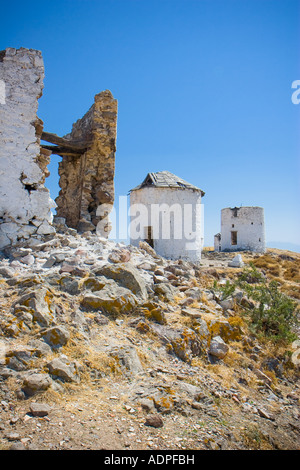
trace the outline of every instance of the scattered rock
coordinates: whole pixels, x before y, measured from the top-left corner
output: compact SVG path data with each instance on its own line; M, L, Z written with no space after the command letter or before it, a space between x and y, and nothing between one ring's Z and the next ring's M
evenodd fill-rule
M15 451L26 450L26 449L25 445L21 442L17 442L13 443L10 447L9 450Z
M39 340L31 340L29 343L29 347L30 345L33 349L34 347L34 352L37 357L40 357L49 355L51 352L51 348L48 344L43 341Z
M19 434L15 432L12 432L8 434L7 433L6 438L10 441L19 441L21 438Z
M272 379L268 376L262 372L262 371L255 367L252 370L253 372L258 378L259 379L269 385L273 384L272 383Z
M6 363L7 367L15 370L20 371L28 369L33 361L35 350L32 348L25 346L18 346L20 347L7 351L6 356Z
M7 267L0 267L0 276L1 276L5 278L12 278L14 276L14 272L10 269Z
M30 396L34 395L39 392L41 392L47 390L50 386L52 382L52 381L49 375L44 373L30 373L24 378L23 383L23 390L26 394Z
M201 311L199 309L193 308L183 307L181 310L182 315L184 315L194 319L197 319L201 317Z
M161 282L163 283L156 284L154 287L154 290L155 294L159 296L163 301L169 302L173 302L174 300L174 288L169 284L165 282Z
M145 318L155 321L161 324L166 324L167 322L166 316L164 311L163 310L161 305L153 302L149 302L142 304L143 312L145 316Z
M270 415L267 411L262 408L258 407L257 410L260 416L266 419L272 420L272 421L274 420L273 416Z
M29 265L33 265L35 261L35 259L33 255L29 254L27 256L20 258L20 260L19 261L24 264Z
M77 267L74 265L66 263L65 263L61 266L60 271L60 273L68 273L72 274L75 270Z
M155 410L155 409L154 405L153 400L145 398L139 401L139 403L143 410L147 411L145 412L150 412Z
M52 296L49 291L45 288L36 288L29 293L23 296L16 302L20 305L24 305L29 308L33 316L33 320L39 323L43 326L49 326L55 318L55 312L54 307L52 304Z
M30 404L30 412L33 416L38 417L43 417L48 415L50 411L51 408L47 404L43 403L34 402Z
M59 358L55 358L47 364L48 369L50 374L54 379L58 379L62 380L66 382L78 382L80 381L76 364L74 361L70 361L66 356L60 356Z
M227 298L229 299L222 300L218 302L221 307L222 307L224 311L230 310L234 308L234 299L232 298Z
M220 254L223 264L209 269L180 261L165 260L156 255L149 246L123 248L111 241L101 239L89 232L81 236L64 225L55 238L44 242L42 238L34 243L30 240L0 260L0 332L3 336L0 342L0 439L6 439L3 446L22 450L46 447L50 449L85 448L114 442L121 447L166 449L170 447L187 448L248 448L252 445L270 448L295 448L299 432L298 387L295 368L290 369L285 355L273 357L258 338L238 326L239 309L244 305L251 309L251 303L240 289L224 301L217 297L210 287L216 278L223 285L227 279L226 266L231 255ZM60 397L67 396L66 406L48 406L53 395L55 405ZM21 262L27 256L34 257L34 265ZM219 362L229 352L229 343L232 354L229 361ZM81 390L89 392L86 402L81 397ZM231 434L228 429L242 430L241 423L245 432ZM163 435L148 428L163 427ZM124 440L126 430L131 440ZM183 435L188 424L189 434ZM91 382L93 386L92 395L89 388ZM247 442L243 436L254 439ZM226 412L228 406L233 414ZM255 434L256 425L260 435Z
M115 250L110 253L108 257L108 260L114 263L124 263L130 261L131 255L130 251L125 249L121 249L123 250Z
M240 268L244 266L244 261L243 263L242 256L239 254L238 253L229 263L228 261L228 266L231 267L235 267Z
M157 324L153 324L151 327L152 331L156 333L162 340L166 345L168 352L173 353L185 362L190 363L194 356L199 356L203 354L203 346L201 340L194 330L188 328L176 329Z
M138 373L143 371L143 368L139 358L135 346L121 346L110 349L109 354L115 359L116 359L122 370L126 373L132 375L138 374Z
M70 337L70 335L66 328L62 326L54 326L42 332L42 335L47 344L51 346L53 348L59 348L65 345L68 341Z
M155 259L160 259L160 257L155 251L148 243L144 241L140 241L139 244L139 248L143 250L149 254Z
M226 355L229 349L229 347L223 340L220 336L219 336L212 338L209 349L209 354L219 359L223 359Z
M149 426L157 428L163 427L163 421L160 415L158 414L154 414L147 417L145 423L146 426Z
M82 233L90 231L95 231L96 228L94 224L82 218L83 219L80 219L77 226L78 232Z
M43 268L51 268L55 265L56 261L56 258L54 256L50 256L52 257L49 257L47 261L44 263Z

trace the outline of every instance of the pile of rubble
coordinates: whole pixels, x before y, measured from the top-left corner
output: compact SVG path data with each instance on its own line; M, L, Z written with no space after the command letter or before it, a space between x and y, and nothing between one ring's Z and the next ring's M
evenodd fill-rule
M141 243L139 248L109 241L89 232L81 234L62 225L56 227L57 233L40 240L31 239L19 246L11 247L4 252L0 260L0 397L3 402L36 403L37 408L52 392L62 397L71 390L94 389L109 387L108 395L117 393L125 411L140 410L149 422L157 423L162 417L178 413L181 417L204 413L220 422L224 410L237 405L242 411L265 421L274 422L268 404L273 399L279 399L278 410L285 396L274 385L272 378L275 367L269 375L258 366L262 349L257 340L249 335L242 321L237 321L235 306L246 300L238 290L229 299L221 300L213 290L214 270L180 260L174 261L163 259L146 243ZM291 398L287 406L293 406L293 415L288 418L294 424L286 447L293 449L299 435L295 398ZM216 376L213 367L230 369L233 379L231 385L225 385ZM253 382L261 388L260 404L254 407L249 386ZM225 363L227 358L241 353L241 347L248 353L231 368ZM222 399L227 400L223 410L217 407L215 401ZM236 441L230 448L243 448L244 443ZM199 439L189 445L202 447L204 441ZM218 447L228 447L228 439L223 438ZM2 425L4 443L7 429ZM136 448L141 448L142 444L135 443ZM285 386L291 387L284 377ZM220 279L226 280L224 272Z

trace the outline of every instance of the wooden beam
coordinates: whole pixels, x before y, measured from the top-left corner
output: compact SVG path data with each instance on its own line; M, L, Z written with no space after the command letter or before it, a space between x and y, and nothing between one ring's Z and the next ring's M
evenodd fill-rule
M81 151L81 153L84 153L85 151L91 143L92 142L84 141L72 141L68 139L60 137L55 134L50 133L46 132L42 132L41 139L52 144L54 144L64 148L69 148L73 150Z
M41 148L49 150L54 154L56 155L63 156L82 157L80 156L85 152L69 148L61 147L53 145L41 145Z

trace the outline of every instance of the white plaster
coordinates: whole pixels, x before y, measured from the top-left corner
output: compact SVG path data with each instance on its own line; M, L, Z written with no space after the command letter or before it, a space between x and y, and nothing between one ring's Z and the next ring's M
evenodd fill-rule
M237 208L224 208L221 212L221 247L222 251L242 251L247 250L255 252L265 252L265 234L264 209L260 207L241 207ZM237 232L237 245L232 245L231 231Z
M0 249L23 238L34 234L44 222L47 227L52 220L51 208L56 206L50 197L49 191L44 187L44 173L38 163L37 158L40 152L40 147L34 125L37 118L38 100L42 93L43 87L44 70L42 57L39 51L22 48L18 49L8 48L0 64L0 83L5 83L5 103L0 103L0 125L1 129L0 140ZM25 185L31 185L33 190L26 189Z
M154 248L157 253L162 256L169 259L184 259L196 262L201 259L201 252L203 244L203 224L201 223L202 217L201 192L190 189L183 188L149 187L144 187L130 192L130 236L131 244L138 246L139 242L145 239L145 227L151 226L153 230ZM139 209L140 213L136 213L135 209Z
M3 104L5 104L6 98L5 82L2 80L0 80L0 105Z

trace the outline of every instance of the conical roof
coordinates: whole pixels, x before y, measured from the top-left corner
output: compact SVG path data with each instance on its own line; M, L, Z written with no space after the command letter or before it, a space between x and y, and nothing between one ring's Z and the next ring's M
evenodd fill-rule
M165 187L183 189L190 189L194 191L200 191L202 196L206 195L201 189L187 182L181 178L173 174L168 171L161 171L159 172L154 172L148 173L146 177L142 183L138 186L130 190L133 191L138 190L147 187Z

